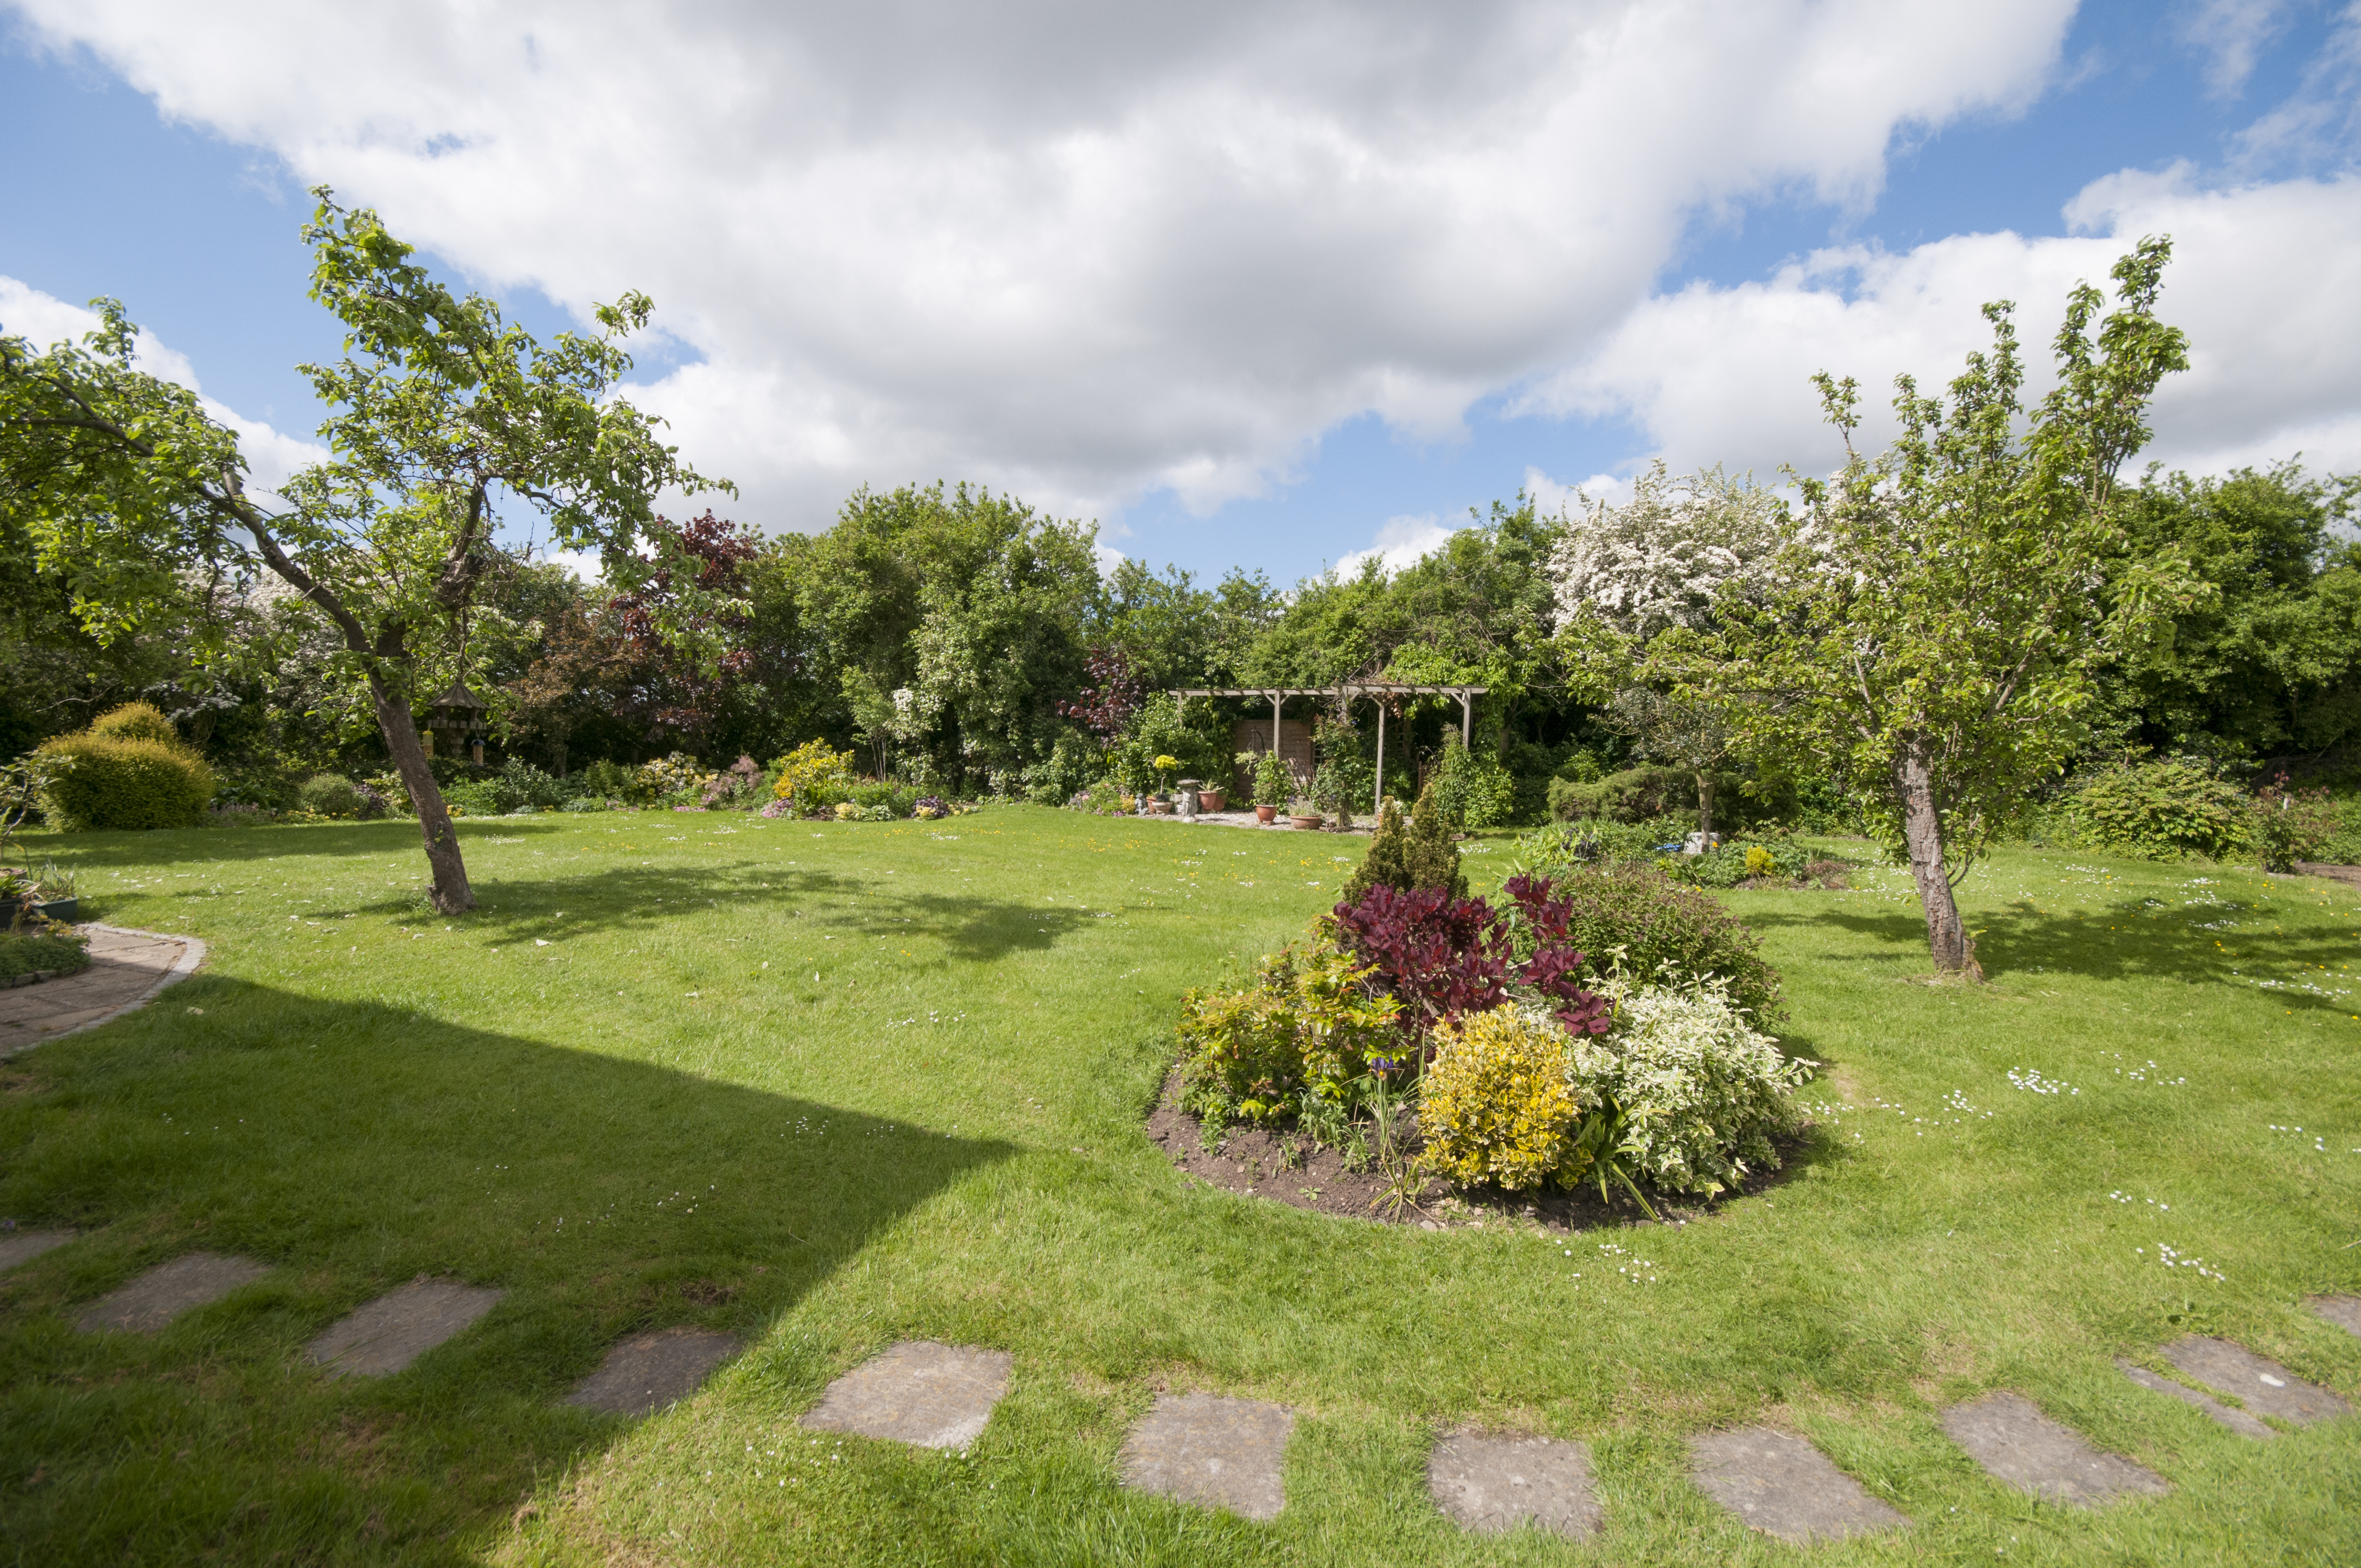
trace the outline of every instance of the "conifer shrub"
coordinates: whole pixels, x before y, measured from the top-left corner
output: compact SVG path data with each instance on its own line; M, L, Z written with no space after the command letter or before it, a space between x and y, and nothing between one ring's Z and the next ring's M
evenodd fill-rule
M65 765L43 794L44 814L61 830L172 828L193 826L214 792L215 776L196 751L180 740L161 713L147 704L133 704L101 717L85 731L48 741L38 750Z

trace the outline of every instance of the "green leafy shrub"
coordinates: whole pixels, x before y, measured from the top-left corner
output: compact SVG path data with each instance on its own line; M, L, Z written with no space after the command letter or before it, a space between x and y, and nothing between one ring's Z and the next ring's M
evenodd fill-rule
M854 781L854 752L836 751L826 740L810 740L772 763L774 798L790 802L795 810L818 813L833 807Z
M0 980L47 970L62 975L80 971L90 964L86 939L70 931L54 929L36 934L0 934Z
M106 739L157 741L170 745L181 744L181 737L175 726L160 710L145 702L136 702L119 707L95 718L88 728L87 733Z
M1675 880L1708 888L1730 888L1750 878L1802 879L1811 860L1807 850L1789 838L1774 835L1758 839L1727 839L1719 849L1696 856L1664 857L1661 867Z
M302 809L333 818L346 819L358 818L363 813L362 797L351 780L336 774L320 773L307 779L298 791L299 802Z
M2078 789L2067 803L2068 813L2091 842L2153 860L2174 860L2192 856L2214 860L2234 859L2247 848L2254 823L2246 799L2238 789L2191 761L2176 758L2146 762L2103 773Z
M1724 981L1730 999L1761 1023L1779 1017L1779 978L1761 954L1758 935L1707 893L1677 883L1653 866L1576 866L1553 882L1555 892L1572 901L1566 938L1601 966L1619 954L1625 970L1652 982L1713 978Z
M1653 863L1667 852L1663 845L1678 845L1694 828L1679 818L1656 818L1636 823L1619 823L1598 820L1556 823L1521 837L1513 850L1508 874L1557 877L1585 864Z
M1624 823L1677 819L1684 834L1698 828L1697 776L1691 770L1640 765L1590 782L1554 779L1548 788L1549 815L1554 821L1593 820ZM1756 779L1737 772L1712 773L1717 832L1788 817L1797 809L1795 788L1780 779Z
M2345 827L2345 809L2324 788L2294 789L2284 772L2257 793L2250 803L2253 817L2250 838L2268 870L2287 872L2299 861L2346 863L2361 845L2361 834L2348 833Z
M1458 828L1475 828L1506 826L1512 818L1516 806L1516 781L1497 760L1473 753L1455 735L1447 737L1435 781L1437 802L1445 820Z
M1792 1091L1809 1079L1818 1063L1784 1056L1774 1040L1748 1023L1750 1011L1719 978L1677 984L1642 984L1630 970L1619 970L1598 989L1615 1003L1615 1027L1605 1036L1568 1036L1568 1071L1580 1095L1593 1096L1620 1112L1619 1145L1640 1178L1665 1190L1711 1195L1780 1164L1773 1138L1794 1133L1800 1124Z
M879 781L863 781L853 784L845 792L844 798L859 807L866 820L890 820L908 817L915 806L919 792L911 786Z
M561 808L565 813L586 814L604 812L610 809L609 800L602 795L591 795L578 796L567 801Z
M488 817L501 814L500 796L497 784L491 780L469 780L453 784L443 788L442 793L446 806L456 812L470 816Z
M1388 997L1371 995L1362 982L1367 972L1344 953L1323 947L1300 958L1292 946L1264 959L1251 985L1241 990L1189 992L1182 1001L1179 1028L1184 1106L1211 1124L1241 1118L1263 1123L1318 1106L1348 1111L1359 1102L1369 1058L1401 1052L1399 1003Z
M1357 905L1373 886L1385 885L1404 893L1422 886L1444 889L1454 899L1467 896L1465 867L1444 828L1436 800L1439 786L1431 779L1413 811L1411 824L1406 828L1397 802L1388 798L1368 849L1344 886L1342 903Z
M1281 809L1288 807L1294 792L1294 781L1291 772L1278 750L1261 752L1254 769L1254 804Z
M214 774L195 751L178 740L156 738L148 718L170 727L151 707L134 705L102 717L87 731L45 742L39 751L64 765L43 793L43 809L49 821L62 830L170 828L193 826L214 792ZM109 733L102 726L129 729L133 733Z
M570 781L577 784L578 794L585 796L594 795L608 799L624 799L631 785L631 770L610 760L599 759L576 773Z
M507 759L493 783L500 814L527 809L553 809L564 803L566 795L558 780L545 771L514 755Z

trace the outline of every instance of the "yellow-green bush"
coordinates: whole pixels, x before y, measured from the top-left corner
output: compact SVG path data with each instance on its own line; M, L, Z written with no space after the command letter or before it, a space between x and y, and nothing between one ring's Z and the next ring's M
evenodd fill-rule
M1263 959L1252 986L1240 991L1191 992L1183 999L1180 1026L1185 1107L1215 1123L1238 1116L1259 1122L1325 1107L1350 1111L1366 1083L1369 1057L1400 1052L1400 1003L1391 997L1371 994L1361 982L1368 971L1343 952L1323 947L1301 959L1291 947Z
M808 812L835 805L836 799L818 799L820 790L848 790L854 782L853 751L838 752L824 739L809 740L774 762L774 796Z
M190 748L177 740L152 738L142 714L120 708L96 721L88 731L46 742L40 751L68 764L43 795L44 809L52 824L64 830L168 828L192 826L216 789L212 769ZM117 721L135 729L134 734L110 733L104 727ZM132 705L166 726L161 715L144 705Z
M88 727L87 734L115 740L151 740L177 746L181 744L181 738L175 727L160 710L143 701L120 706L98 718Z
M1432 1162L1449 1179L1464 1184L1489 1182L1510 1190L1534 1189L1554 1179L1570 1184L1581 1177L1588 1161L1577 1135L1581 1122L1599 1102L1569 1077L1567 1034L1549 1014L1510 1006L1471 1014L1439 1026L1433 1036L1436 1051L1423 1080L1419 1122Z

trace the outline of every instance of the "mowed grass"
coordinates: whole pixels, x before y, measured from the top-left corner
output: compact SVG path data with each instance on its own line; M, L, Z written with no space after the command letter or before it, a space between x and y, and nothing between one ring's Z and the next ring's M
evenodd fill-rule
M2011 850L1963 889L1992 985L1934 988L1905 879L1872 871L1850 894L1730 894L1788 979L1790 1048L1821 1061L1819 1130L1778 1186L1691 1222L1550 1238L1504 1226L1439 1234L1334 1220L1191 1185L1141 1135L1180 992L1286 939L1331 900L1359 842L1006 808L940 824L815 826L669 813L465 824L482 910L457 921L426 912L411 824L45 839L102 921L204 937L208 967L145 1012L10 1062L0 1110L0 1215L88 1234L0 1277L0 1540L19 1562L1770 1563L1797 1554L1743 1530L1686 1482L1686 1435L1768 1419L1802 1431L1916 1523L1907 1532L1813 1549L1826 1562L2329 1563L2361 1558L2361 1419L2253 1443L2125 1381L2113 1365L2191 1330L2226 1334L2350 1397L2361 1392L2361 1342L2305 1312L2304 1295L2361 1286L2361 899L2335 883ZM1125 1429L1166 1387L1272 1398L1298 1410L1281 1518L1257 1525L1118 1489ZM793 1424L831 1378L903 1337L1013 1351L1012 1391L964 1455L803 1434ZM1425 1497L1429 1445L1464 1422L1589 1440L1607 1519L1594 1542L1462 1535ZM2088 1513L2036 1503L1989 1481L1939 1431L1942 1404L2005 1387L2169 1479L2172 1494ZM350 1308L423 1272L508 1289L490 1317L390 1379L327 1381L301 1347ZM635 1422L558 1403L621 1334L675 1322L731 1329L748 1344L694 1399ZM272 1275L150 1339L71 1332L76 1308L148 1266L201 1247L269 1262Z

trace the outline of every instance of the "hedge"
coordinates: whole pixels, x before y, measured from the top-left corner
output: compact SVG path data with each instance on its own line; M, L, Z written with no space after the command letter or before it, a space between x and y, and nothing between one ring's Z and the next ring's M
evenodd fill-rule
M156 734L156 725L170 733L170 722L153 708L138 703L101 717L87 731L46 742L39 751L71 762L42 796L45 814L61 830L172 828L193 826L216 788L211 768L183 742Z

